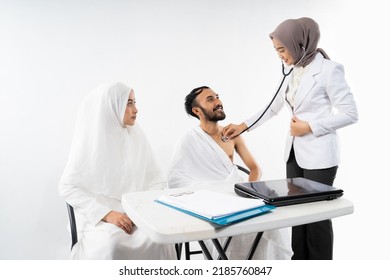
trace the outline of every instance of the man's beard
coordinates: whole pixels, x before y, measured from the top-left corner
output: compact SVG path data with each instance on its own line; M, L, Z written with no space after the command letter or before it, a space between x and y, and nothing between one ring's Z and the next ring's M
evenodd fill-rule
M212 112L208 111L201 107L200 108L204 115L206 120L209 121L213 122L217 122L226 118L226 114L223 112L225 111L217 112L217 109L219 109L219 106L217 106Z

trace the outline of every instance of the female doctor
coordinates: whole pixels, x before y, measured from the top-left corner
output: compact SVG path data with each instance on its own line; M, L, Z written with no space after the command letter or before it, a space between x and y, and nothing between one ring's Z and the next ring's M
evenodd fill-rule
M290 77L285 71L282 63L285 82L280 88L272 104L268 106L246 121L238 125L230 124L223 129L222 136L225 139L233 138L244 131L254 129L278 113L285 103L291 113L290 128L287 137L285 153L286 169L286 178L302 177L326 184L332 185L335 178L340 158L337 130L358 121L358 114L354 98L344 76L344 69L342 65L330 60L327 54L317 46L320 36L319 26L312 18L286 19L269 35L278 55L287 66L292 66ZM333 251L333 232L331 219L319 222L293 227L292 232L292 246L294 253L292 259L332 259Z

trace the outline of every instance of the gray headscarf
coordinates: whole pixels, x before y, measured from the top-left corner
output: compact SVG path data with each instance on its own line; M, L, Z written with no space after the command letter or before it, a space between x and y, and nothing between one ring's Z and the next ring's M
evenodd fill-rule
M288 19L279 24L275 30L269 35L271 39L275 38L280 41L283 45L290 53L293 57L294 61L299 63L293 65L295 66L300 66L304 67L314 60L315 56L319 51L326 59L330 59L323 49L317 48L317 45L320 38L320 34L319 25L313 19L305 17L295 19ZM305 56L300 60L303 55ZM304 51L307 53L304 55ZM304 47L305 49L301 48Z

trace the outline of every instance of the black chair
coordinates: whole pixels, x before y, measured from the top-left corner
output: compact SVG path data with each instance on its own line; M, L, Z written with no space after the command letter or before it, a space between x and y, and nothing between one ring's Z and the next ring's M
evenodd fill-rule
M70 204L66 203L67 208L68 212L69 221L70 225L71 239L71 251L73 247L78 241L77 230L76 221L73 208Z
M190 246L190 242L185 242L184 245L185 258L186 260L190 260L192 255L203 254L203 251L201 250L191 250ZM182 244L183 243L177 243L179 244L175 244L176 254L177 252L177 258L179 259L181 258ZM236 164L237 168L241 171L243 172L247 175L249 175L250 171L244 167L240 166L241 165ZM229 245L231 241L232 237L230 235L226 241L223 247L223 250L226 251L226 250ZM252 255L253 255L253 253L249 253ZM258 244L258 243L259 242L255 243Z
M248 175L250 174L250 171L244 167L241 166L236 164L237 168L241 171Z

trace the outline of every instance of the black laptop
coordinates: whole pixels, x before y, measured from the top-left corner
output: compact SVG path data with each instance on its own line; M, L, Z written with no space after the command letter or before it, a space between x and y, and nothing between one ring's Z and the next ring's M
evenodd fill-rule
M303 178L289 178L291 179L286 179L263 181L251 182L235 183L235 191L239 196L250 197L259 199L263 199L265 203L276 206L281 206L318 201L335 199L343 195L343 190L307 179Z

